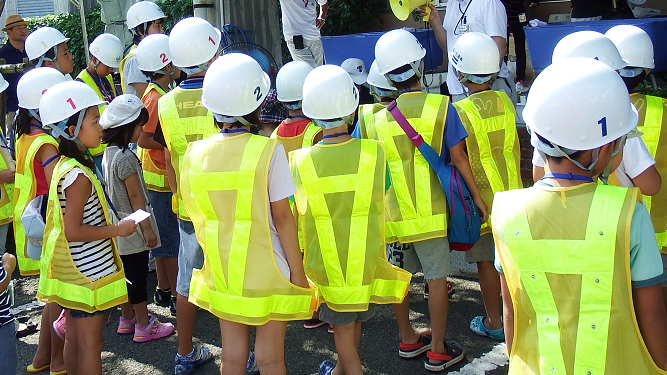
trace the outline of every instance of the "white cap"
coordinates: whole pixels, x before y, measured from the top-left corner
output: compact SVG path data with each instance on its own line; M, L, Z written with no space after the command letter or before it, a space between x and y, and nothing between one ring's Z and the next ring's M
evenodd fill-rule
M348 58L340 65L350 76L356 85L361 85L366 82L368 75L364 62L360 59L356 58Z
M115 98L106 108L100 117L99 124L105 129L109 129L119 127L127 124L135 120L140 116L142 108L144 108L144 104L142 102L137 96L130 94L124 94Z

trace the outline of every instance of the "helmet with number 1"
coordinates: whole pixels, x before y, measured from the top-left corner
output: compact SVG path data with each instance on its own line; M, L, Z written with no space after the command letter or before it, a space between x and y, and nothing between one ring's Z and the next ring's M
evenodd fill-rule
M29 34L25 41L25 51L30 61L38 59L36 67L41 67L44 61L54 61L56 58L49 58L44 55L49 51L53 49L54 57L57 52L57 46L70 40L70 39L66 37L58 30L52 27L41 27Z
M655 67L654 58L654 50L652 41L649 35L642 29L633 25L617 25L608 30L605 34L614 44L617 48L622 57L627 63L628 67L621 69L620 75L626 77L633 77L638 75L648 69L652 69Z
M47 90L44 94L40 102L39 109L43 125L51 128L55 136L62 137L69 140L74 140L78 135L83 117L87 108L107 103L101 100L91 87L79 81L68 81L56 85ZM78 121L74 136L70 136L67 132L66 127L66 123L70 117L79 113Z
M128 10L126 16L126 21L128 29L132 31L138 26L154 20L162 19L166 17L164 13L158 5L151 1L139 1L131 6Z
M27 71L19 80L17 86L17 94L19 107L29 110L38 110L41 98L46 91L57 84L68 81L62 73L55 69L50 67L40 67Z
M422 75L419 72L421 60L426 54L426 50L412 33L402 29L396 29L385 33L377 41L375 47L375 56L378 66L380 74L385 75L396 69L409 64L416 75ZM403 81L408 79L415 74L403 73L406 77L389 77L394 81Z
M334 65L323 65L314 69L308 76L304 84L303 93L303 112L305 116L315 120L326 120L343 119L356 111L359 101L359 97L358 90L349 74L341 67ZM326 128L336 127L323 126L323 122L315 121L318 126Z
M588 58L571 58L555 62L540 73L531 87L523 114L526 124L531 130L553 144L571 150L592 150L611 142L631 132L636 126L638 119L637 111L630 101L625 84L619 75L605 63ZM562 156L551 154L549 149L541 146L536 139L530 139L534 146L552 156Z
M292 102L301 101L303 98L303 85L307 76L313 69L311 65L303 61L291 61L283 66L278 72L276 79L276 83L277 99L282 102Z
M220 31L215 28L207 21L198 17L189 17L179 21L173 28L169 37L169 45L174 65L183 68L199 66L207 62L215 56L218 51L221 37Z
M622 58L618 50L612 41L604 35L595 31L586 30L576 32L563 37L557 44L554 49L552 56L552 63L554 63L568 58L579 57L585 57L601 61L609 66L614 70L618 70L628 65Z
M169 36L162 34L152 34L145 37L138 45L136 51L136 56L137 64L140 70L150 72L155 72L159 71L172 62L169 46Z
M397 90L388 79L383 75L379 73L379 70L376 59L372 63L366 80L369 85L375 87L385 90Z
M124 46L120 39L114 35L109 33L102 33L92 41L89 47L90 54L95 57L103 64L111 68L118 68L123 57Z
M230 117L242 117L255 111L263 102L270 88L271 82L269 77L252 57L241 53L229 53L218 58L208 69L204 78L202 94L202 105L215 114Z

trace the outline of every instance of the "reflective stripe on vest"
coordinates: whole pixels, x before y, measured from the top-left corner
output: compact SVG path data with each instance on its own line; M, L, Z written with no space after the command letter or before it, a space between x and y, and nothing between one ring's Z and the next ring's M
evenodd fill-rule
M315 144L315 136L323 130L319 127L310 122L302 133L296 136L292 137L282 137L277 134L279 127L274 130L269 138L278 140L284 148L287 156L292 151L302 148L309 147Z
M369 134L367 129L374 129L373 125L369 125L373 120L374 114L387 107L385 104L376 103L370 104L360 105L359 109L358 124L361 138L377 139L377 133Z
M369 134L377 134L377 139L384 142L392 185L387 192L387 205L388 219L386 223L386 243L397 241L408 243L447 236L447 212L445 196L436 174L387 110L383 109L377 113L367 129ZM448 101L447 97L435 94L413 93L401 94L397 100L398 106L413 127L439 155L441 151Z
M139 147L137 147L137 154L142 163L143 175L147 189L159 192L171 192L166 170L158 168L153 161L150 155L150 150ZM166 93L160 86L150 82L142 96L142 101L152 89L156 90L160 95L164 96Z
M106 201L101 184L89 169L71 158L61 157L55 168L50 185L45 233L37 298L41 301L49 303L54 302L65 308L80 310L91 313L108 309L128 301L126 283L122 263L116 250L115 239L112 239L112 250L117 272L101 278L96 281L92 281L79 272L72 258L68 242L65 236L64 220L57 189L60 180L71 170L76 167L81 168L91 182L103 209L106 225L110 225Z
M510 354L510 374L667 374L656 366L645 347L635 318L631 295L629 252L630 224L639 193L638 188L627 188L590 184L567 188L534 187L497 193L494 202L493 230L497 248L514 306L514 339Z
M120 74L121 82L121 87L123 91L125 91L127 86L125 79L124 72L124 68L126 63L129 58L136 55L136 51L137 47L136 45L132 45L132 46L125 57L120 62L118 70Z
M630 97L632 102L638 110L640 117L638 124L637 129L643 132L642 138L650 154L656 161L655 167L660 175L667 179L667 131L662 131L664 112L667 101L659 97L637 94L632 94ZM650 215L656 234L656 239L659 247L663 253L667 253L667 209L667 188L661 188L659 192L653 196L642 196Z
M106 100L102 94L99 88L93 79L88 71L85 69L78 73L80 74L76 77L93 89L101 100ZM100 145L94 148L89 150L92 156L97 156L101 155L104 151L107 145L105 143L101 143ZM108 81L112 89L114 97L117 95L116 92L112 77L110 76L102 77ZM101 116L106 107L106 105L99 106L99 112Z
M40 262L29 258L26 252L27 248L27 240L24 228L20 219L25 208L30 201L35 198L37 185L34 175L33 162L39 149L46 144L51 144L57 149L59 144L51 135L44 133L40 133L36 135L24 134L20 136L15 146L17 159L14 188L14 225L13 223L17 260L21 275L26 276L39 274L40 266Z
M343 143L332 145L320 145L295 151L291 155L291 162L297 188L296 200L305 237L304 267L307 275L317 286L323 301L332 309L339 312L366 311L369 303L382 304L400 303L406 295L411 277L410 273L393 266L387 261L384 240L384 185L386 160L380 142L354 139ZM334 175L329 174L337 160L344 160L351 167L344 171L349 173ZM337 165L336 170L343 173ZM333 211L328 207L336 207Z
M206 140L196 142L189 147L183 159L183 177L181 181L184 201L193 223L198 241L204 252L204 264L201 270L194 270L190 288L190 301L222 319L249 325L261 325L271 320L298 320L310 318L317 305L317 288L299 288L284 278L275 263L268 220L269 214L267 194L268 170L276 141L265 137L248 134L242 134L225 139L222 135L216 135Z
M206 139L211 135L218 132L211 112L201 105L201 89L182 89L178 87L160 98L158 102L158 114L164 137L168 147L176 176L176 182L180 181L182 165L182 159L189 143L199 140ZM181 219L190 221L186 210L181 199L179 182L176 195L179 205L178 214Z
M13 211L14 189L14 183L6 183L4 184L0 184L0 225L4 225L13 222ZM9 152L9 148L6 143L5 139L0 140L0 145L2 145L2 150L0 150L0 171L3 170L10 169L10 164L14 168L13 161Z
M489 90L472 94L468 97L453 104L457 110L464 126L470 136L465 139L472 172L477 186L483 199L488 207L492 206L494 193L523 187L520 172L520 147L516 128L514 107L511 101L504 92ZM490 219L482 225L482 233L490 232Z

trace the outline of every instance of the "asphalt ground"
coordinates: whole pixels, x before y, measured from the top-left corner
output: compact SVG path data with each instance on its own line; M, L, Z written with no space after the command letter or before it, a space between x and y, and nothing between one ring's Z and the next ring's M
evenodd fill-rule
M112 309L111 319L104 329L103 369L105 374L121 375L130 374L153 375L173 375L173 360L177 345L177 336L173 333L170 337L144 343L134 343L131 336L122 336L115 333L120 313L119 309ZM491 350L499 343L489 338L474 335L469 328L469 322L475 315L483 315L484 311L477 281L469 278L451 277L450 281L454 287L454 292L450 297L447 339L457 340L464 348L467 358L447 371L456 374L507 374L506 366L485 373L484 368L497 368L492 364L469 364ZM425 355L409 360L398 357L398 341L397 328L391 306L378 306L375 317L362 325L360 356L366 375L428 374L423 365ZM306 375L317 374L318 365L324 360L335 360L336 356L333 335L327 333L326 326L315 329L305 330L300 322L289 322L285 343L285 358L288 375ZM206 345L214 355L214 361L198 367L194 374L219 374L221 348L218 319L207 311L199 310L195 328L195 340ZM410 290L411 306L411 319L415 327L428 327L428 306L423 297L423 277L415 276ZM15 281L15 307L34 302L38 278L34 277L18 277ZM37 347L38 333L18 339L19 374L26 374L25 368L31 362ZM149 310L162 321L177 322L168 309L149 303ZM18 314L29 316L31 322L39 323L42 309L36 307ZM149 290L155 287L155 273L149 275Z

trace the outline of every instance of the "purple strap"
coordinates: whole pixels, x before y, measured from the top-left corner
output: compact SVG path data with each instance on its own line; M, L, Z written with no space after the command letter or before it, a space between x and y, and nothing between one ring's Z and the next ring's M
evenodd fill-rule
M397 106L396 101L391 102L387 108L388 110L409 138L415 146L415 147L419 148L424 142L422 136L415 131L415 130L404 116Z

